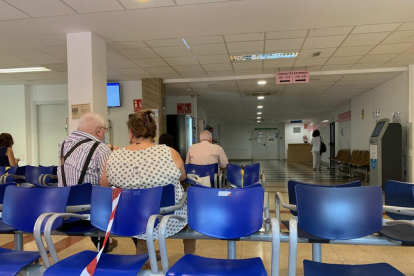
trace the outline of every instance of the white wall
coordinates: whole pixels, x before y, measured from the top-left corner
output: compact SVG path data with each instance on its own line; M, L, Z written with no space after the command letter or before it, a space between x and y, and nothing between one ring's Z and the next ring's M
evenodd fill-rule
M280 159L285 159L285 155L283 150L285 142L284 139L284 124L257 124L220 124L221 134L221 145L226 153L227 157L230 159L234 159L251 160L253 156L252 152L253 142L249 140L253 138L253 132L254 128L278 128L280 136L279 145Z
M303 136L305 136L306 135L308 139L308 143L310 143L310 138L311 138L309 130L310 123L307 123L309 128L305 129L304 126L305 123L294 123L292 124L285 124L285 156L287 156L288 145L291 144L303 144ZM302 132L298 133L293 133L293 128L296 127L300 127Z

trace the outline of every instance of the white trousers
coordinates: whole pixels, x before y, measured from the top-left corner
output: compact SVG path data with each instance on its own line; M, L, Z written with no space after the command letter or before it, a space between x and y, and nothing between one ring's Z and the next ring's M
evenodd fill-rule
M320 152L312 152L313 158L313 167L314 169L321 168L321 162L322 164L321 156Z

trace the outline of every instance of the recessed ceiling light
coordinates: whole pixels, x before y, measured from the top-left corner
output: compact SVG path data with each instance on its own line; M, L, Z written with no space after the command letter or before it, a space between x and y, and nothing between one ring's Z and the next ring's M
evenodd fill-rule
M329 120L323 120L322 122L327 123L325 122L329 122Z
M263 107L264 106L260 105L256 107L259 109L262 109Z
M259 85L265 85L267 82L268 81L262 80L261 80L257 82Z
M262 121L258 120L257 123L260 123Z
M261 117L257 117L257 119L261 119Z
M36 72L51 71L50 69L43 67L29 67L25 68L16 68L0 69L0 73L21 73L32 72Z
M263 113L261 112L257 112L258 115L261 115Z
M258 98L257 96L258 100L262 100L266 97L262 96L258 96Z
M279 59L290 58L295 58L297 57L299 53L297 52L293 52L291 53L283 53L263 54L259 54L247 55L235 56L231 55L230 57L231 61L240 61L259 60Z

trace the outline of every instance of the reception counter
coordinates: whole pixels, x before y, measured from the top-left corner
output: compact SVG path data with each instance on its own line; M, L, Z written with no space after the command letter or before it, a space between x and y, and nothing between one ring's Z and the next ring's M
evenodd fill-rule
M308 143L303 143L299 144L288 144L287 160L289 164L290 163L298 162L305 163L312 163L313 159L311 151L312 146Z

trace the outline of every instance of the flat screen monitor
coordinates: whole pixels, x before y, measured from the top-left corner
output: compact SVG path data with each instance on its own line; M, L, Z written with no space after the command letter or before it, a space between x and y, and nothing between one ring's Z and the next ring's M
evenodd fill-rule
M377 123L377 124L371 136L372 137L378 137L381 132L383 127L385 123L386 122L381 122Z
M107 86L107 106L110 107L119 107L121 106L120 95L120 87L119 83L108 83Z

